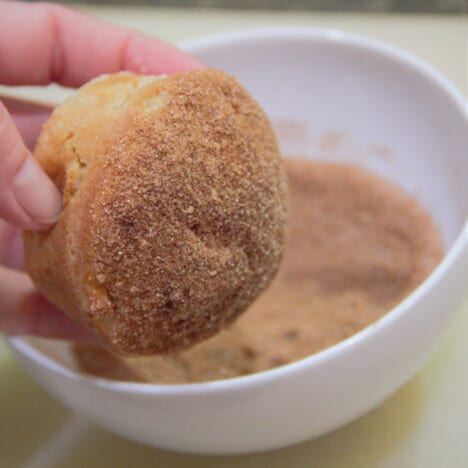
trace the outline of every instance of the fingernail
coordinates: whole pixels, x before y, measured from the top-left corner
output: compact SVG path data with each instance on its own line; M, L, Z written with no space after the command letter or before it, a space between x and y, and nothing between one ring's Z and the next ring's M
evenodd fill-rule
M36 223L46 225L56 222L60 214L62 203L61 195L59 191L32 156L28 156L16 174L12 182L12 192L17 202Z

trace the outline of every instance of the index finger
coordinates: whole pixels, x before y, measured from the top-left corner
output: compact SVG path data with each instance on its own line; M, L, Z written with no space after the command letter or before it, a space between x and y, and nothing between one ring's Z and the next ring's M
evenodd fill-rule
M84 14L55 4L39 3L0 2L0 83L11 85L45 85L51 82L55 82L65 86L78 86L101 74L125 70L143 74L172 74L203 67L195 58L166 43L132 31L116 27Z

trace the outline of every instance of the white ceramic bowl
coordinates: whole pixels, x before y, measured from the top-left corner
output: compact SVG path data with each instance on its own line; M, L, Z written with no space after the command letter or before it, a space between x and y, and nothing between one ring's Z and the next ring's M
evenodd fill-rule
M64 346L52 343L39 344L20 339L10 340L13 350L28 372L46 389L71 408L109 430L143 443L179 451L220 454L250 452L276 448L308 439L335 429L375 407L416 373L439 342L467 288L468 264L468 124L462 95L439 73L407 53L369 39L336 31L307 29L275 28L214 36L184 44L185 48L212 66L225 69L238 77L264 107L277 127L285 154L314 156L360 164L393 180L415 195L430 212L441 229L447 252L443 261L426 281L401 304L376 323L350 338L316 355L267 372L218 382L182 385L157 385L113 382L81 375L75 371Z

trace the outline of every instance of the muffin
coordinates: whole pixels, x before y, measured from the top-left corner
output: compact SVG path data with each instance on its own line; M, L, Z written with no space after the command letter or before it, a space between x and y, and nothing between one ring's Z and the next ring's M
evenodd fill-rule
M35 157L63 194L63 211L56 225L46 232L25 232L24 239L27 270L39 290L46 298L73 318L95 331L107 347L122 354L144 355L176 352L212 336L239 316L268 285L277 271L285 244L287 209L287 183L274 132L262 109L234 78L221 71L203 70L173 76L153 77L124 73L102 76L86 84L55 110L43 129L35 149Z

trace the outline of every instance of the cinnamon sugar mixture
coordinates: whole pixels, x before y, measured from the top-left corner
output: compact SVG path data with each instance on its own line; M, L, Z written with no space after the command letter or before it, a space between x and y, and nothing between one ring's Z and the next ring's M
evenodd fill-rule
M377 320L403 299L424 280L442 258L443 248L437 228L421 206L399 188L366 171L352 166L302 160L285 160L290 186L289 240L279 272L269 289L227 330L179 355L159 357L120 358L97 346L75 345L73 351L81 371L112 379L167 383L177 383L216 380L248 374L276 367L313 354L346 338Z

